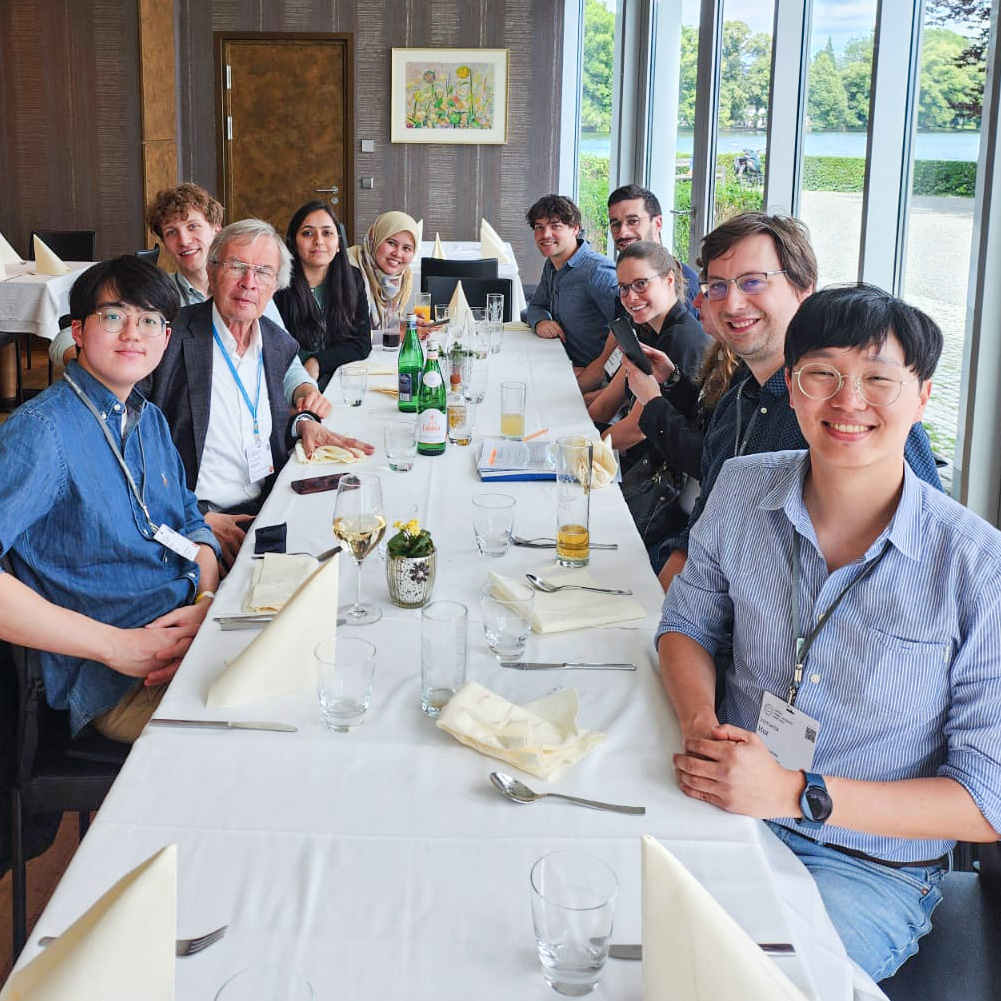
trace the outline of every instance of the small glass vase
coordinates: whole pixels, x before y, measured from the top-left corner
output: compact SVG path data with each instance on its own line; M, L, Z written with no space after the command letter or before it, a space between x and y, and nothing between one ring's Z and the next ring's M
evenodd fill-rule
M425 605L430 599L434 586L437 561L436 550L425 556L413 557L387 555L386 564L387 581L391 600L397 606L407 608L416 608Z

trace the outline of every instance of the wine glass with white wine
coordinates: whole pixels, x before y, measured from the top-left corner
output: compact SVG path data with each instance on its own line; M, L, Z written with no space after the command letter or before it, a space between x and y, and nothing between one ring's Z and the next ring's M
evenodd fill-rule
M341 477L338 485L333 516L333 533L350 551L357 568L357 581L355 602L338 608L338 614L346 619L347 625L362 625L375 623L383 614L377 606L361 604L361 566L365 558L380 542L387 525L383 510L380 478L374 474L348 474Z

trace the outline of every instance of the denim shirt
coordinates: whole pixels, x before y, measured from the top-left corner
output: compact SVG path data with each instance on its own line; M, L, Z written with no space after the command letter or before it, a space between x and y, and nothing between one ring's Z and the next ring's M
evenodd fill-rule
M154 531L127 485L123 472L97 421L67 382L62 380L16 410L0 430L0 552L9 556L16 578L54 604L121 628L137 628L188 602L197 590L199 566L154 541ZM66 371L104 417L115 442L122 442L123 412L127 416L123 456L155 525L166 524L194 542L217 546L197 507L197 498L185 487L184 472L162 413L135 391L124 406L113 393L73 361ZM74 734L96 716L116 705L137 681L97 662L63 654L42 652L41 661L47 700L56 709L68 709Z

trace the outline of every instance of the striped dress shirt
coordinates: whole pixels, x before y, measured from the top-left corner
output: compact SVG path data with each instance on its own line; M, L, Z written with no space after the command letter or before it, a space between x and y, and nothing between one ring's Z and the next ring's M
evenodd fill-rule
M669 631L685 634L713 654L733 638L733 663L727 674L723 715L727 722L755 731L764 689L785 699L792 676L795 644L791 605L792 586L798 587L803 632L809 630L847 584L887 547L887 553L871 575L849 591L809 649L796 706L820 722L812 770L825 775L880 782L943 775L963 784L990 824L1001 831L1001 532L917 477L906 463L903 493L893 520L860 560L829 573L801 495L809 453L786 451L735 458L725 463L702 517L691 533L688 562L666 596L657 638ZM894 862L935 858L953 846L947 839L913 841L826 826L808 836ZM800 535L801 579L792 580L793 532ZM778 822L797 830L793 818L777 818Z

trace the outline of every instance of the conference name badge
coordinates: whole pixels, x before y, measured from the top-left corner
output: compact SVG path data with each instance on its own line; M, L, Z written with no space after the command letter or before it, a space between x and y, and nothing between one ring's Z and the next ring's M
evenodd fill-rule
M248 471L249 481L254 483L265 478L274 472L274 464L269 442L257 440L254 444L248 446L245 450Z
M793 770L812 770L816 741L820 728L818 721L769 691L764 691L756 731L782 767Z
M154 535L154 539L166 548L172 551L183 558L194 562L198 554L198 545L165 524L161 524Z

